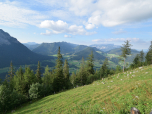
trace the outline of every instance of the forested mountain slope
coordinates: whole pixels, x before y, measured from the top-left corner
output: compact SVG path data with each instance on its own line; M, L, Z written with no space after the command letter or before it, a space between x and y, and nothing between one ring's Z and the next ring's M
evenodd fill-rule
M45 56L37 54L31 51L17 40L18 39L14 38L7 33L0 29L0 68L5 67L6 67L10 66L10 62L12 61L14 65L21 65L37 63L38 61L50 59L54 59L54 57Z

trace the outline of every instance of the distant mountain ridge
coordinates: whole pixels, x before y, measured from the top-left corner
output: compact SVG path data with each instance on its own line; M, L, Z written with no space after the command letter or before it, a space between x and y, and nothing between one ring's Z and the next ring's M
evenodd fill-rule
M94 45L90 45L90 47L96 47L96 48L101 50L105 52L111 50L111 49L120 48L122 46L111 44L92 44Z
M29 49L32 50L36 48L41 45L42 44L40 44L33 42L30 42L26 43L21 43L24 45Z
M37 54L31 51L17 40L17 39L11 36L7 33L0 29L0 67L7 67L9 66L11 61L12 61L14 65L21 65L37 63L38 61L50 59L54 59L54 57L45 56Z
M105 56L100 54L96 52L96 49L92 47L89 47L85 48L85 49L74 54L74 56L70 59L75 60L81 60L82 58L82 57L86 60L91 53L91 51L93 51L94 59L95 60L104 60L106 57Z

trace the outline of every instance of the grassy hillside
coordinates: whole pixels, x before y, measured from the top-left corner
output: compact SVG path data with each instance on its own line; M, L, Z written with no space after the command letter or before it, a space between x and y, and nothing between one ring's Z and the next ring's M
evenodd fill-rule
M18 109L14 111L14 114L38 114L42 113L47 114L61 114L59 113L68 114L98 114L129 114L131 107L135 107L139 109L140 110L142 114L149 114L151 110L152 106L152 66L146 66L142 68L139 68L123 73L116 74L108 78L106 78L102 80L94 81L94 83L85 86L79 87L66 91L56 94L48 96L32 103L26 104L21 108Z

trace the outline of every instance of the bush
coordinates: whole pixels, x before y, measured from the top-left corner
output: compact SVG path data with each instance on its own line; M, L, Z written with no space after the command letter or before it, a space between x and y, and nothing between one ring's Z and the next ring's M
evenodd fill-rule
M43 88L42 84L38 83L37 83L30 85L29 93L30 99L34 99L42 97L43 93Z
M0 112L3 112L7 110L10 110L23 103L27 100L26 97L16 92L15 90L11 91L12 90L7 87L5 86L7 85L1 85L0 88Z

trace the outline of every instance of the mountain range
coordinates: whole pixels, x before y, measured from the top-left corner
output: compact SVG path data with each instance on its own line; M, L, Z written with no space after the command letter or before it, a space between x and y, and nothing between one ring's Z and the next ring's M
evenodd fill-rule
M8 67L9 66L11 61L12 61L14 65L21 65L37 63L39 61L51 59L54 59L54 57L50 56L45 56L35 53L30 50L25 46L22 44L15 38L11 36L6 32L4 32L1 28L0 31L0 68L4 67Z

